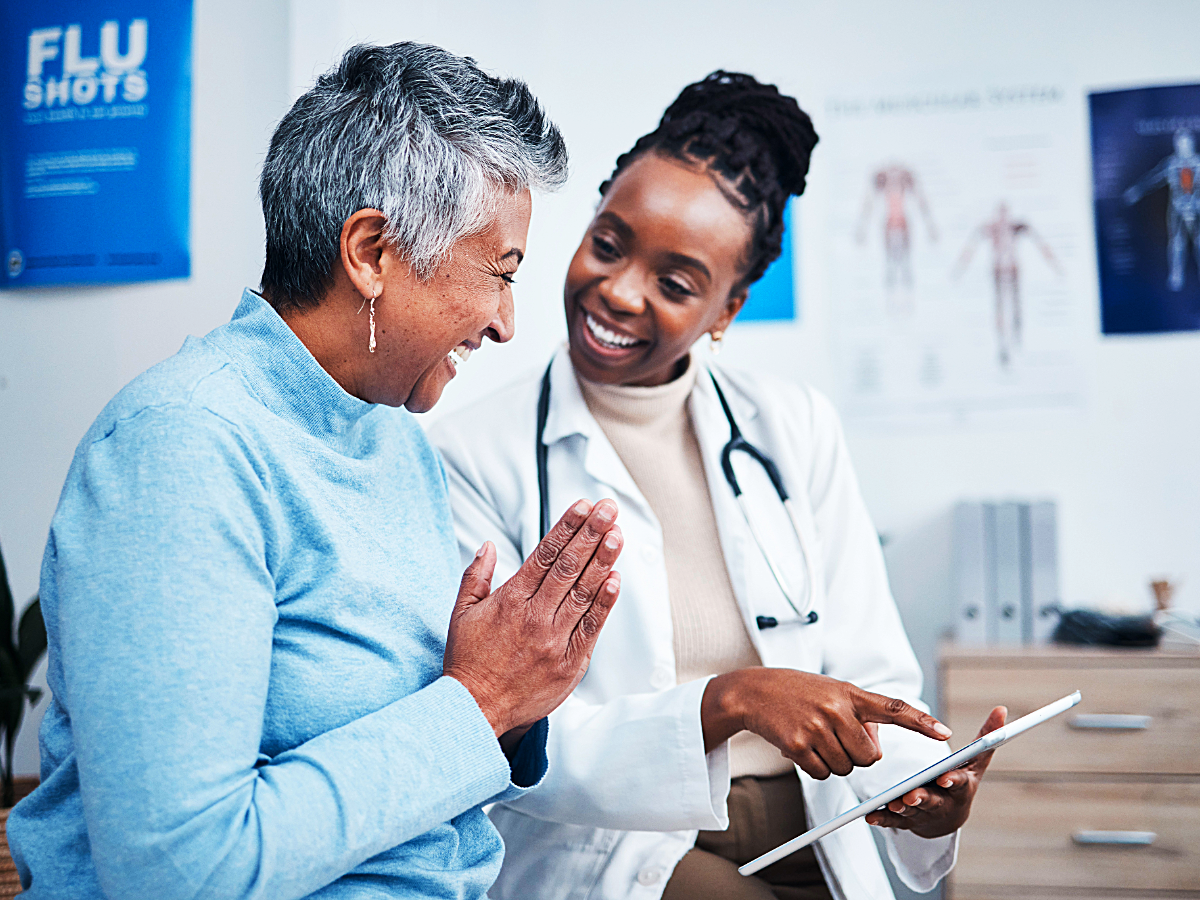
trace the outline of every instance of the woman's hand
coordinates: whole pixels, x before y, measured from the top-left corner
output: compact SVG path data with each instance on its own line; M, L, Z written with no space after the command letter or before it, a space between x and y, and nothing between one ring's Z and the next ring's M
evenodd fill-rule
M619 593L620 577L612 568L622 548L622 536L615 524L618 509L612 500L603 500L593 506L581 499L559 520L513 577L493 593L490 586L496 563L496 548L487 541L464 574L449 628L442 672L462 683L471 693L498 735L510 742L558 706L568 696L585 673L600 630Z
M916 789L866 817L868 824L909 830L922 837L933 838L949 834L958 829L966 822L976 792L995 750L978 755L964 766L944 774L933 782ZM1006 720L1007 710L1001 706L992 711L979 732L981 737L1003 726Z
M815 779L849 774L855 766L868 766L881 759L876 723L895 724L940 741L950 737L950 730L936 719L900 700L865 691L852 684L824 676L790 669L749 668L717 676L710 681L702 700L701 714L707 752L744 729L756 733L778 748L782 754Z

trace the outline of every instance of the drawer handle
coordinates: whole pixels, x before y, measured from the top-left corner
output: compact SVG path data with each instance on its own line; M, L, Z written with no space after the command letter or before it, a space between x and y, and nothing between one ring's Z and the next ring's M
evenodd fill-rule
M1104 831L1083 830L1075 832L1072 836L1073 843L1082 845L1149 846L1155 842L1157 835L1153 832L1127 831Z
M1141 715L1113 714L1078 714L1069 720L1070 727L1077 730L1101 730L1136 731L1149 729L1153 717Z

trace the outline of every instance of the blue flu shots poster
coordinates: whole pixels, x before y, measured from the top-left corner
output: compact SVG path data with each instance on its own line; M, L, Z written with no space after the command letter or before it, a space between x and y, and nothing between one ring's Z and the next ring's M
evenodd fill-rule
M0 287L146 281L188 276L191 53L191 3L112 0L0 0L0 250L5 264Z
M1200 84L1091 93L1090 103L1095 221L1101 296L1102 326L1105 335L1200 330L1200 152Z

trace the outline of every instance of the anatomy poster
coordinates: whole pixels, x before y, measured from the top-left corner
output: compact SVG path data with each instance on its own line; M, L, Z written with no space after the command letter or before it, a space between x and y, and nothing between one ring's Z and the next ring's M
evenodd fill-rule
M1163 332L1200 329L1200 189L1196 184L1200 169L1197 140L1200 135L1200 84L1095 93L1090 95L1096 237L1099 266L1103 331L1108 334Z
M827 103L821 144L831 169L830 222L834 334L842 407L848 419L900 425L969 422L1005 413L1076 406L1082 402L1081 350L1094 309L1081 93L1053 84L967 87L952 90L838 97Z

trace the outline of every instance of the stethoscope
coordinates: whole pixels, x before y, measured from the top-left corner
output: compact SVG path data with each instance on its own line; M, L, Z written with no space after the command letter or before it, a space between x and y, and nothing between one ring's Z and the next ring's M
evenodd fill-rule
M796 511L785 487L777 466L772 459L744 438L714 373L710 369L709 373L732 435L721 451L721 465L724 476L733 493L751 534L787 603L796 614L796 619L783 621L771 616L756 615L756 626L761 630L786 624L809 625L818 621L818 614L813 608L812 567ZM732 455L740 450L759 463L769 478L779 499L788 515L800 549L807 576L804 581L805 590L802 603L797 603L785 582L782 571L766 548L749 514L745 498L732 464ZM537 429L536 454L539 497L539 534L544 537L550 528L550 506L548 486L548 448L543 438L548 416L551 390L551 364L544 373L537 405Z

